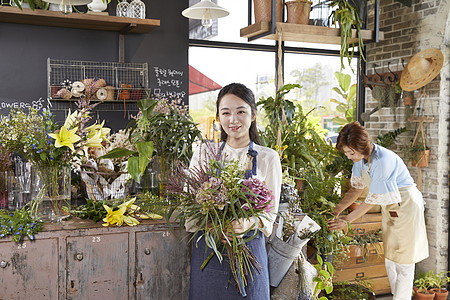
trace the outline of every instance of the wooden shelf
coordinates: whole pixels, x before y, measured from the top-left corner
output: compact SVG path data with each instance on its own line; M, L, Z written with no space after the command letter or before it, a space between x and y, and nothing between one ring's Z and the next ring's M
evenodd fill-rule
M282 30L282 41L308 42L313 43L336 44L341 44L340 29L338 28L332 28L320 26L307 25L287 23L278 22L276 23L277 31ZM262 21L255 24L250 25L240 30L240 37L250 38L260 34L265 33L270 31L270 22ZM375 38L375 33L371 30L360 30L364 42ZM352 38L348 41L357 45L358 41L356 30L353 30ZM262 37L265 39L278 40L278 34L276 33ZM384 40L384 33L380 31L379 34L379 39Z
M141 19L91 14L72 13L68 15L64 15L57 11L51 11L36 9L37 10L26 9L20 10L19 8L6 6L0 6L0 22L37 25L46 26L62 27L82 29L109 31L114 31L122 33L147 33L160 26L160 20L150 19Z

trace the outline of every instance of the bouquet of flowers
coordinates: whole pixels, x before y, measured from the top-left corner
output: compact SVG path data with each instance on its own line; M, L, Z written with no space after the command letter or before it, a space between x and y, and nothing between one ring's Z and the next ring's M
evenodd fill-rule
M70 169L73 165L75 157L83 156L83 150L90 147L103 147L102 142L106 139L110 129L103 127L104 123L99 124L96 122L88 127L88 123L91 119L90 112L95 106L90 104L90 100L80 99L77 103L78 109L69 113L63 125L56 123L54 117L49 108L44 108L41 112L31 108L28 113L18 110L11 110L10 114L0 121L0 144L11 152L15 152L28 159L39 173L31 193L39 193L34 198L39 201L33 202L33 215L43 221L58 221L69 216L67 209L70 205L71 192L70 185Z
M219 247L222 243L227 252L232 274L240 293L245 297L245 289L249 278L253 279L254 272L260 272L261 267L246 243L256 236L257 230L251 235L246 233L252 231L254 227L243 233L234 233L232 227L232 222L241 219L249 219L260 216L265 217L260 213L270 210L274 195L263 182L255 178L244 179L245 170L241 170L238 161L228 160L209 146L207 163L197 168L188 169L181 162L168 181L168 193L173 205L171 209L165 216L168 221L172 215L183 221L196 222L197 226L196 235L199 231L206 244L213 251L201 266L202 270L215 254L219 261L223 260Z

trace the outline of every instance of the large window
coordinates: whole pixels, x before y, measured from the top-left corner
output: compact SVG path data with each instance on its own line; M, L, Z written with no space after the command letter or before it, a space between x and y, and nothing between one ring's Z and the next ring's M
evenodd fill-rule
M240 82L252 89L257 99L274 95L276 86L277 62L277 56L278 48L274 41L261 39L256 40L250 43L245 39L239 37L239 30L248 24L247 13L248 5L247 1L239 0L232 0L222 1L218 0L218 4L230 10L230 16L216 20L212 27L208 29L202 28L198 21L197 25L192 21L190 26L191 34L189 53L189 64L210 80L217 84L213 87L213 91L194 94L189 95L190 111L195 120L203 125L202 130L210 126L215 115L215 103L218 92L218 86L224 86L233 82ZM342 116L336 109L336 104L329 99L342 97L331 89L339 86L334 74L340 70L339 45L314 44L287 42L284 45L283 75L284 83L297 83L303 86L288 95L289 99L297 101L302 105L305 111L313 110L310 117L319 118L323 127L328 131L328 136L335 135L339 126L332 121L333 117ZM352 76L352 83L356 83L356 77L348 66L343 72ZM353 59L352 69L356 70L357 59Z

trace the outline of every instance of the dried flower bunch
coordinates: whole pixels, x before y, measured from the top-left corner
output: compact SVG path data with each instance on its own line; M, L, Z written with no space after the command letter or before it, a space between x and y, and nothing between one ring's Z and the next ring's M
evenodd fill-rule
M254 237L245 235L241 239L240 234L232 231L232 220L247 219L258 216L263 218L262 212L270 210L270 205L274 195L263 182L255 178L244 179L245 170L241 170L238 161L228 160L220 154L219 148L210 145L204 146L203 143L200 147L207 147L207 163L197 168L187 170L184 164L180 162L178 168L169 179L168 186L172 207L170 211L166 213L166 219L170 220L173 213L177 209L176 217L182 220L194 221L198 226L196 233L200 232L208 248L211 253L202 265L202 269L215 254L220 262L223 258L220 249L221 244L225 247L233 276L240 293L245 296L245 288L255 272L260 272L261 268L256 258L245 243ZM229 239L226 234L230 232L233 238ZM225 245L221 243L221 239L226 239Z

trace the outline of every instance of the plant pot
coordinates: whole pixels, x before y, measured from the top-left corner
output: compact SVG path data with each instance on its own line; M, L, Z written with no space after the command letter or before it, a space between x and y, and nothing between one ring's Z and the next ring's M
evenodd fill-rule
M428 300L436 298L434 293L430 291L425 291L428 293L424 293L424 291L422 290L417 290L415 294L414 295L414 299L421 300Z
M427 150L417 153L417 158L412 160L411 162L413 167L427 167L429 163L430 150Z
M302 179L297 179L296 182L296 187L298 191L304 191L306 188L306 180Z
M94 12L101 12L106 10L107 8L107 4L108 4L106 0L95 0L88 4L87 5L88 9Z
M413 105L413 100L412 96L406 96L403 98L404 104L405 106L409 106Z
M261 21L271 21L271 0L253 0L254 8L255 23L257 23ZM276 2L276 22L282 22L282 0L275 0Z
M448 290L442 288L440 293L438 288L434 288L430 290L433 292L434 292L435 296L434 299L437 300L446 300L449 293Z
M279 238L275 236L270 242L270 248L268 254L268 258L269 280L270 285L274 287L278 287L278 286L288 271L293 262L295 258L299 256L301 250L304 245L298 245L294 246L285 242Z
M287 23L301 24L305 24L308 25L312 2L296 1L289 1L285 3L285 4L287 8Z
M70 216L71 186L71 177L70 168L65 166L51 166L47 167L39 167L35 186L33 190L33 198L37 201L31 206L32 215L37 219L44 222L58 222Z

